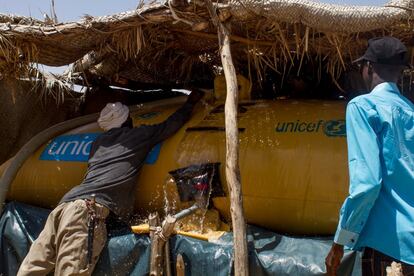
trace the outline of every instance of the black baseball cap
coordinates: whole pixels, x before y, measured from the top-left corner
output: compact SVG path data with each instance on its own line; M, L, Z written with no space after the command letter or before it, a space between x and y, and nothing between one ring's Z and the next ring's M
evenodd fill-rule
M353 62L369 61L373 63L383 64L388 65L400 65L411 66L409 62L408 55L408 51L406 47L398 38L392 37L387 36L385 37L373 38L368 41L368 47L366 51L363 56L362 56Z

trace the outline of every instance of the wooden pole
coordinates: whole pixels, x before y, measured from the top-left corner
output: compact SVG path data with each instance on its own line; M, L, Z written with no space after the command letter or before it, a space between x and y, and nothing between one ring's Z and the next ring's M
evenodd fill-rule
M181 254L179 254L177 255L176 266L176 275L179 276L185 276L185 265L184 260Z
M170 255L170 244L168 239L165 243L164 250L165 250L164 254L165 258L165 275L168 276L172 276L171 264Z
M159 216L157 212L153 213L152 212L149 216L149 220L150 234L150 238L152 242L154 235L156 227L160 225L160 221Z
M196 211L200 207L196 204L195 204L189 208L183 210L173 216L167 215L161 226L160 225L158 213L150 214L149 219L149 226L148 226L150 234L151 242L150 269L149 276L157 276L164 275L164 271L167 276L171 276L172 272L171 270L170 257L169 241L168 240L171 235L175 232L174 228L176 221L190 215ZM165 270L163 270L163 259L166 266L164 266Z
M157 276L161 275L161 273L162 269L160 264L162 259L162 253L164 252L159 250L159 249L161 241L159 235L158 237L157 231L161 231L160 226L160 222L159 218L158 213L153 213L149 215L149 222L150 234L151 244L150 267L150 275L153 276Z
M242 197L242 191L240 178L239 159L239 144L237 116L238 108L238 87L236 73L231 57L228 28L222 27L219 30L222 37L221 58L226 79L227 93L225 105L226 150L226 177L230 193L232 225L233 225L235 264L235 275L248 275L248 255L246 235L246 226L244 216Z
M173 232L176 221L175 217L168 215L164 221L162 227L158 227L157 231L154 234L151 243L150 269L150 276L159 276L163 274L163 269L162 263L163 265L164 250L164 246L166 242Z
M234 251L235 275L240 276L247 276L249 272L248 265L248 255L246 233L246 227L243 208L241 183L240 179L239 158L239 144L237 116L238 110L238 90L237 77L231 54L230 43L230 28L229 17L225 17L224 22L221 22L216 12L213 7L211 0L206 0L206 4L214 23L218 29L219 47L222 64L226 82L227 92L225 106L226 151L226 178L230 194L230 208L232 221L234 240Z

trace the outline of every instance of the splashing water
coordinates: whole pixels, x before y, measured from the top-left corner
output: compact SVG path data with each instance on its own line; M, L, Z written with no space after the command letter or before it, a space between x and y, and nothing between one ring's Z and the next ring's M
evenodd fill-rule
M212 185L213 177L215 174L215 169L213 166L213 171L211 177L210 175L209 184L208 193L205 200L206 200L206 204L202 210L202 215L200 218L200 233L205 233L205 226L204 224L206 219L206 215L209 207L212 191Z
M172 177L167 177L167 178L163 187L164 208L164 215L166 216L169 214L175 214L177 211L177 203L179 199L175 196L174 197L174 193L169 193L168 188L168 186L173 187L171 186L176 185L175 182Z
M199 201L205 208L200 208L193 214L176 222L176 229L199 234L204 234L218 229L221 224L217 223L219 216L215 212L208 209L212 192L212 188L206 189L206 194L202 195L202 200ZM175 187L176 183L172 177L167 177L163 186L162 192L164 216L177 214L181 210L189 207L195 203L193 202L181 202ZM209 187L212 187L213 176L209 178Z

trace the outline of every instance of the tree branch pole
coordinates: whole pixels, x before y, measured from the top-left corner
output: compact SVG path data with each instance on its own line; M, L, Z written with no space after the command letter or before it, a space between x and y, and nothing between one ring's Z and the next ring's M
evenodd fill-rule
M220 45L221 49L220 53L226 81L227 91L225 106L226 149L226 178L230 192L232 225L233 225L234 247L235 275L248 275L248 255L246 233L246 227L243 207L239 163L239 144L237 116L238 94L238 87L236 73L231 56L230 47L230 40L227 28L219 25L219 36L222 36Z
M179 254L177 255L176 266L176 275L179 276L185 276L185 265L184 260L181 254Z
M236 72L232 59L230 45L230 24L227 17L224 22L220 22L219 17L214 9L211 0L206 0L207 7L215 25L217 25L219 42L220 54L226 81L227 92L225 106L226 151L226 178L230 194L230 208L232 221L234 240L234 251L235 275L240 276L248 275L249 271L248 266L248 255L246 233L246 227L243 208L241 183L240 179L239 158L239 144L237 116L238 110L238 88Z
M173 216L169 215L168 214L160 227L160 223L158 213L150 214L149 219L149 229L151 241L150 269L149 276L159 276L163 275L170 276L172 275L170 260L170 255L169 240L170 236L174 233L174 228L177 221L185 217L190 215L200 208L199 204L195 204L188 208L181 211ZM164 263L164 267L161 265Z
M163 225L161 227L157 227L157 229L153 235L151 242L150 270L149 276L158 276L163 275L163 260L165 251L164 246L173 232L176 221L177 221L175 217L168 215L164 221Z

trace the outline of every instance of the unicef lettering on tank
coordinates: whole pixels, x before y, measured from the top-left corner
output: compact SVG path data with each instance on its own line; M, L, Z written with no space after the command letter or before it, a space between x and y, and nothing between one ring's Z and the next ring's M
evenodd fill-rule
M52 161L84 162L87 162L90 152L92 144L101 133L87 133L83 134L65 135L56 137L48 144L40 155L39 160ZM162 143L158 143L160 144L155 145L151 151L146 158L145 163L150 165L155 164L158 158L161 148Z
M63 135L55 138L48 144L40 156L39 160L64 161L86 162L88 158L93 141L101 134L99 133L87 133L85 134Z
M341 119L337 120L329 120L307 121L302 121L300 120L284 122L277 122L275 129L276 132L281 133L319 133L321 130L327 137L346 137L346 127L345 120Z

